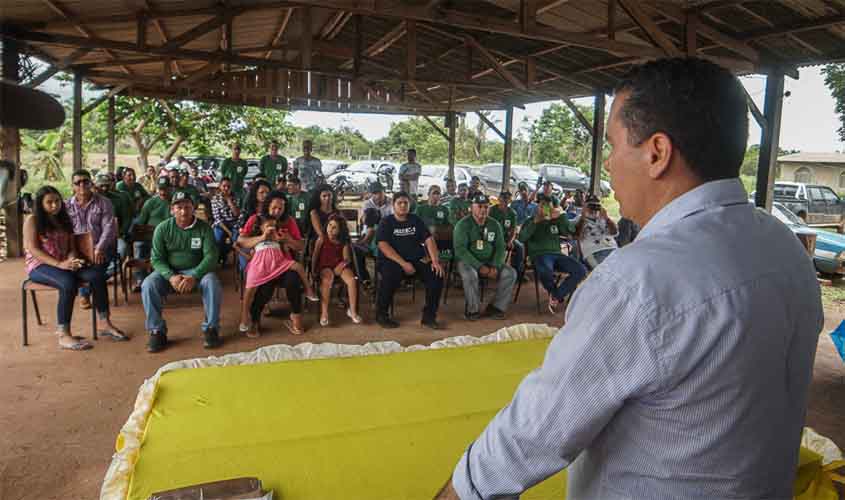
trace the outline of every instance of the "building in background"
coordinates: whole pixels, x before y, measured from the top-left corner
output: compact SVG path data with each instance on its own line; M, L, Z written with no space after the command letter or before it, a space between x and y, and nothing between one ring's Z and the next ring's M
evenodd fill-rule
M829 187L838 192L845 192L845 153L815 153L801 152L783 156L778 159L780 170L779 180L784 181L823 185Z

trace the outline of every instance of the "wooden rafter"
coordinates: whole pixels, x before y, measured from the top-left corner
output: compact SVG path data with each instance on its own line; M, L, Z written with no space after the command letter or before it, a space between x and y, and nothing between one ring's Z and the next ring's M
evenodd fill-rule
M774 28L775 24L765 17L759 14L747 7L740 4L735 6L735 8L756 19L770 28ZM816 55L822 55L822 52L812 45L804 40L798 37L798 35L793 33L786 34L786 36L806 49Z
M167 50L178 48L230 22L235 15L237 15L236 11L230 11L226 13L216 16L190 29L175 37L173 37L167 42L161 46L162 49Z
M66 57L54 64L50 64L43 72L33 78L27 85L28 86L33 88L37 87L46 81L58 72L67 69L72 63L88 54L92 50L87 48L82 48L76 50Z
M113 88L108 92L98 98L80 111L83 116L94 109L102 103L126 89L131 85L128 84L123 84Z
M544 0L538 3L536 11L537 15L543 14L568 2L570 0Z
M526 90L526 85L501 64L499 60L477 41L474 37L467 35L465 38L468 44L472 46L482 57L488 61L497 74L516 87L521 90Z
M581 124L590 134L592 136L594 132L593 127L577 106L568 98L564 98L563 101L565 105L569 108Z
M476 112L478 117L486 126L492 130L503 140L507 139L506 138L505 134L490 120L482 113Z
M641 7L639 0L618 0L619 4L628 14L643 30L652 40L657 45L670 57L680 57L682 53L669 38L656 24L651 18Z
M449 135L437 124L427 116L426 115L422 115L423 117L431 126L433 128L445 139L449 142Z
M161 40L161 44L166 44L169 40L169 36L165 28L161 19L156 18L152 20L153 25L157 32ZM153 7L149 0L142 0L142 4L145 10L139 18L145 20L143 21L149 20L148 13L153 10ZM181 75L183 72L178 62L174 61L173 66L177 74Z
M284 12L281 17L278 27L275 31L275 35L271 38L270 43L271 46L277 45L281 40L291 19L293 12L293 8L286 8ZM263 59L270 59L272 55L273 51L272 49L266 52Z

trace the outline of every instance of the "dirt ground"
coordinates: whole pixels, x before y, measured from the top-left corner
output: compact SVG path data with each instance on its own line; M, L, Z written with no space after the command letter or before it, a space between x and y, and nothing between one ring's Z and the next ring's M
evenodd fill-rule
M19 286L24 276L22 260L12 260L0 264L0 429L0 499L96 499L114 448L115 437L131 411L137 391L143 380L169 361L211 355L202 348L199 330L201 303L198 296L173 298L165 311L173 346L160 354L147 354L139 294L130 295L131 304L112 307L114 322L134 336L131 342L121 343L100 339L93 350L82 352L59 351L52 334L55 320L55 293L40 293L39 303L46 325L38 327L30 311L30 347L21 347L21 303ZM360 310L369 323L355 328L339 308L331 311L339 326L320 329L314 309L306 315L309 331L302 338L283 333L279 318L265 320L266 333L258 340L232 336L238 320L234 305L238 300L232 284L231 268L222 272L225 292L222 323L226 344L214 354L252 350L260 346L280 343L321 342L354 343L394 340L404 345L426 344L443 337L465 334L483 335L509 324L545 322L559 327L563 318L535 314L533 283L528 283L506 321L486 320L471 324L459 319L464 309L460 290L451 290L449 304L443 307L441 317L449 329L436 333L419 328L418 322L423 296L417 289L416 305L410 305L410 292L402 292L397 299L397 314L403 328L387 332L372 323L373 311L366 299ZM845 421L842 417L845 399L845 368L827 334L821 336L806 423L845 446ZM90 335L90 315L76 307L73 324L75 335ZM825 331L830 332L845 316L845 310L830 310Z

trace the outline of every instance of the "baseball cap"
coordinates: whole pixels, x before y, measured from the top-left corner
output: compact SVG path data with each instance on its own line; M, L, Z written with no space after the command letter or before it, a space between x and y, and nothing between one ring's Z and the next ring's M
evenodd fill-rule
M159 177L157 184L158 189L159 188L163 188L170 187L170 182L168 178L166 177Z
M519 182L518 186L518 190L527 190L528 188L528 187L527 183L523 182Z
M377 182L372 182L369 187L369 192L371 193L375 193L381 192L385 191L381 183Z
M543 181L543 186L552 185L552 182L549 180L547 179Z
M186 192L182 191L178 191L174 193L171 199L171 205L174 205L180 202L185 201L190 201L193 205L193 200Z
M109 173L103 173L97 175L95 179L95 185L110 184L114 182L114 177Z
M179 170L180 166L179 162L176 160L170 161L172 162L167 163L166 168L168 171L173 170Z
M504 191L501 191L499 196L502 197L512 198L512 196L511 192L507 190L502 190Z
M485 194L481 193L477 193L473 196L472 200L472 204L489 204L489 199Z

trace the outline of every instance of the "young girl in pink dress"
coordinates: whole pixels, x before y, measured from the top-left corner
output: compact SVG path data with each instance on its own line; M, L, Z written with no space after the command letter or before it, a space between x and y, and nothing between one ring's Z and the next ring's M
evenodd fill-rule
M304 267L284 251L279 241L279 233L282 229L277 228L277 222L274 218L266 217L259 220L255 227L255 236L262 235L265 239L254 247L254 252L246 267L245 274L245 286L239 330L253 338L259 336L257 325L251 322L250 309L258 287L275 279L289 270L296 272L300 277L305 286L305 295L308 300L315 302L319 300L306 276Z

